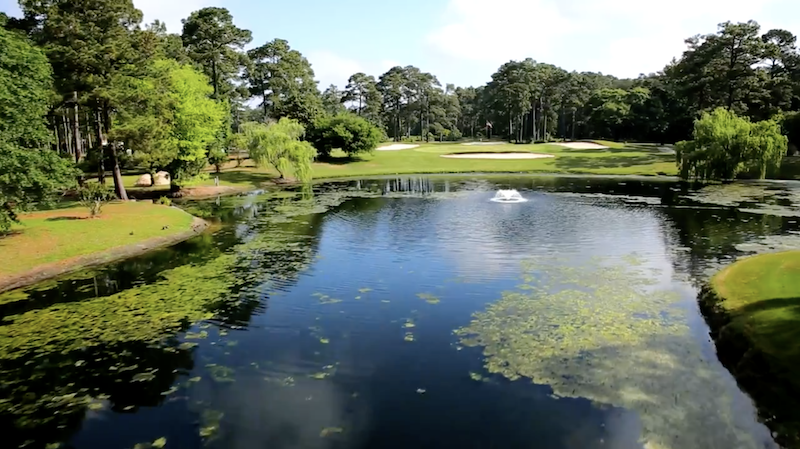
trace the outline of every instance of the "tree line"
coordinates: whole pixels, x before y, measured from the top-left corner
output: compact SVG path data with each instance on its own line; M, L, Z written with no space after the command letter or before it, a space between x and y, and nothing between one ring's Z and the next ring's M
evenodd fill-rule
M184 18L181 34L168 33L163 23L142 24L142 14L130 0L20 0L23 18L0 17L3 59L0 75L1 143L0 171L4 209L10 211L33 200L10 185L36 185L19 177L55 181L55 176L78 176L65 161L70 160L85 174L94 172L103 183L110 174L118 197L127 199L120 167L132 163L148 171L168 170L176 186L198 175L210 163L220 165L234 151L249 149L265 164L297 164L296 171L308 173L299 166L341 147L351 154L371 150L382 138L432 140L499 138L517 142L602 138L617 140L671 143L694 138L696 120L718 108L755 123L772 120L794 149L800 140L800 60L795 35L785 30L762 31L756 22L720 24L715 32L686 39L687 50L660 71L629 80L592 72L577 72L529 59L504 63L484 86L462 87L441 83L436 76L413 66L395 67L378 76L355 72L344 87L332 85L320 90L310 61L281 38L254 46L251 32L236 26L227 8L205 7ZM289 119L271 133L256 124L279 124L281 119ZM47 165L52 168L20 172L18 166ZM311 148L293 141L311 142Z

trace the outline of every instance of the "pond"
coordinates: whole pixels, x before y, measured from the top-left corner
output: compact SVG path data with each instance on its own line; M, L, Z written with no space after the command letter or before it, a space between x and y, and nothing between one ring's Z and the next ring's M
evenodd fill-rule
M258 193L183 204L190 212L221 223L220 230L145 256L74 274L0 296L0 421L5 447L101 449L166 448L399 448L478 447L604 448L777 448L752 402L720 363L697 305L697 288L709 273L744 253L779 249L800 234L798 193L789 185L752 183L725 195L722 186L695 192L673 182L631 178L443 176L361 180L318 185L313 192ZM504 205L490 201L497 189L517 189L528 202Z

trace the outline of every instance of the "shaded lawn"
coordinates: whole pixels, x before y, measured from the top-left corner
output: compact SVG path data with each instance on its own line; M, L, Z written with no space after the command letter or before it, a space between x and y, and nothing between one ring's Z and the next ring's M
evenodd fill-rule
M721 306L731 314L734 320L729 324L745 334L753 345L765 353L780 368L777 374L800 387L800 250L780 253L759 255L741 260L723 270L712 279L712 284L719 297L723 299Z
M0 236L0 278L30 270L44 264L62 261L66 263L73 258L113 248L137 243L156 237L164 237L190 230L194 217L180 209L143 202L108 203L103 209L100 218L88 218L87 208L76 207L47 211L43 211L22 215L20 225L15 225L9 235Z

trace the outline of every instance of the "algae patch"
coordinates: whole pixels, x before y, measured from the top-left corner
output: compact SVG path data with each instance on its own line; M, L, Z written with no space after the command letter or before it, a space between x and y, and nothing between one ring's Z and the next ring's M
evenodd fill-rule
M654 280L655 273L633 258L627 258L624 265L615 265L598 259L578 268L542 259L523 264L523 283L518 291L509 291L484 311L475 314L471 323L455 332L464 346L483 347L484 366L488 372L500 374L511 380L526 378L537 384L549 385L556 396L588 398L595 403L626 408L638 412L642 422L642 443L647 447L658 448L759 447L749 434L736 422L731 387L725 382L722 371L705 358L691 333L684 310L677 306L680 297L670 289L660 288ZM473 380L484 379L478 373L470 373Z

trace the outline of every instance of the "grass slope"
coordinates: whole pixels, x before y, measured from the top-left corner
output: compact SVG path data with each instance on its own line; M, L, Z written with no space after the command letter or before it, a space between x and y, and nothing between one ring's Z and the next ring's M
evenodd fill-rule
M776 374L800 387L800 251L786 252L760 255L740 260L718 273L712 280L712 287L721 301L718 305L730 315L732 330L742 334L751 342L754 347L764 353L778 369Z
M78 257L110 249L143 242L151 238L166 237L190 230L193 219L191 215L179 209L145 202L110 203L104 207L100 217L92 219L85 208L77 207L31 213L21 216L21 225L15 225L10 235L0 237L0 279L25 272L48 263L67 263Z

